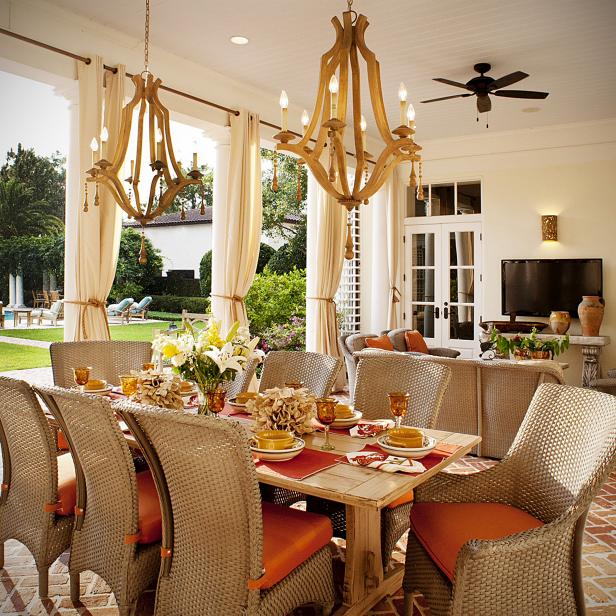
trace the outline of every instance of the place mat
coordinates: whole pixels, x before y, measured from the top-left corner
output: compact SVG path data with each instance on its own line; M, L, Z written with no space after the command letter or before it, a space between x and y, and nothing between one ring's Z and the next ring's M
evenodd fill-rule
M226 402L224 409L220 412L220 416L224 416L239 419L252 419L252 415L243 411L242 410L227 403Z
M305 448L298 456L291 460L284 462L278 462L260 461L256 462L257 467L264 466L290 479L302 480L328 468L335 466L339 463L339 455L333 453Z

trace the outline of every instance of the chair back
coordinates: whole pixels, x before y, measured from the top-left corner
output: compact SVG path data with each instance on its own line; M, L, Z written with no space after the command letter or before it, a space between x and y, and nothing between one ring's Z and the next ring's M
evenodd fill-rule
M509 452L502 462L512 469L509 474L513 483L509 488L513 494L513 504L524 509L544 521L552 521L575 505L585 510L616 462L616 397L584 388L549 383L540 385L535 394Z
M262 576L262 516L259 490L246 432L239 424L208 417L185 414L123 402L114 403L115 408L134 417L154 449L164 474L171 502L172 522L171 564L158 579L156 614L188 614L213 615L246 613L241 608L249 603L247 581ZM168 537L163 536L163 545L167 546ZM163 518L163 530L168 521Z
M199 328L206 326L213 316L212 314L202 313L191 313L183 309L182 312L182 323L181 327L185 329L187 324L193 327L197 326Z
M254 358L248 361L243 371L231 382L227 388L227 397L230 398L236 397L240 393L247 392L250 385L255 374L256 369L260 362L260 358Z
M150 296L145 296L139 303L132 308L131 309L132 312L140 312L144 310L152 301L152 297Z
M152 354L151 343L143 341L81 341L73 342L51 343L50 351L53 375L55 385L66 388L74 386L73 368L79 366L92 366L92 377L104 379L115 385L120 385L119 375L128 374L132 370L140 370L143 364L151 361Z
M128 308L128 307L134 303L134 299L131 297L130 297L122 299L115 307L114 310L117 312L122 312Z
M63 307L63 301L58 299L56 299L51 306L51 308L49 309L51 313L55 315L59 315Z
M105 579L113 589L120 585L115 579L118 562L134 553L136 546L135 539L139 532L137 483L132 456L107 397L90 395L51 386L36 386L36 390L62 419L74 454L85 480L85 494L78 494L78 504L84 511L80 532L74 533L71 551L71 560L77 570L89 569L95 571Z
M355 408L363 413L364 417L368 419L392 418L389 405L388 394L392 392L408 392L410 396L407 415L401 420L404 424L422 428L435 428L443 398L451 377L451 371L448 367L423 361L415 357L394 353L364 351L360 356L357 372L354 399Z
M53 516L44 512L44 506L57 502L57 478L56 443L51 429L35 394L26 382L0 376L0 440L2 448L3 476L3 488L0 500L0 534L4 537L16 538L27 546L30 551L35 553L47 526L51 525ZM28 521L28 527L24 533L24 521Z
M318 397L328 396L331 392L338 374L342 366L342 361L338 358L319 353L295 351L270 351L265 358L259 390L262 392L273 387L284 387L285 383L296 382L302 382L307 389Z
M50 298L49 294L47 290L43 290L42 292L43 298L47 306L49 306L51 302L50 303Z

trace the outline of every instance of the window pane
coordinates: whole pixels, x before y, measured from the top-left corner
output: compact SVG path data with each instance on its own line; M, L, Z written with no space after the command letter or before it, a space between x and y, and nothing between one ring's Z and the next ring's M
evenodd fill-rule
M474 308L469 306L450 306L449 316L450 324L450 339L467 340L474 340Z
M434 270L430 269L417 269L412 271L412 301L429 302L434 302Z
M427 233L425 234L412 234L412 266L434 266L434 233Z
M457 184L457 214L474 214L481 213L481 186L479 182L466 182Z
M460 269L452 268L450 271L450 302L470 303L474 302L474 269Z
M433 216L444 215L452 215L455 213L454 208L454 184L449 184L447 185L432 185L431 190L431 213Z
M434 306L426 305L416 305L414 304L412 308L412 327L420 332L425 337L434 338Z
M450 232L450 266L474 266L474 232L468 231L464 231L462 232Z

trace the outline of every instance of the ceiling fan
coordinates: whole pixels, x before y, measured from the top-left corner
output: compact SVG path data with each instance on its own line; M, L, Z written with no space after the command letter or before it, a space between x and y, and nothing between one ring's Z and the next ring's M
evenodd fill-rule
M443 83L468 90L468 93L437 98L421 101L423 103L428 103L445 100L473 96L477 96L477 109L480 114L491 110L491 102L490 95L513 98L530 99L545 99L549 93L543 92L520 90L504 90L500 89L511 85L527 78L528 74L521 71L517 71L497 79L484 75L491 70L491 65L487 63L479 63L474 65L474 69L481 76L472 78L465 84L443 78L437 78L433 80Z

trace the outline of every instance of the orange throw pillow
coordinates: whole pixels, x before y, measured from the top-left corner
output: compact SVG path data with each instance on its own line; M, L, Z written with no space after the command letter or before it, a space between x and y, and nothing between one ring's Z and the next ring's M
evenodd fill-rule
M386 334L379 337L373 338L366 338L365 342L367 347L390 351L394 351L394 347L389 337Z
M428 354L429 352L428 348L423 336L419 331L415 330L409 330L405 332L405 337L406 347L408 352L415 352L424 354Z

